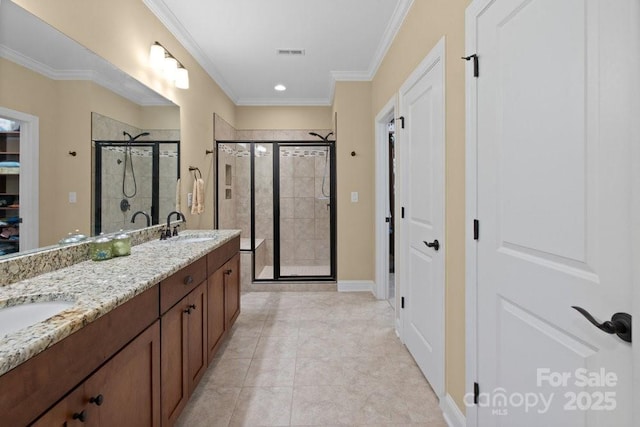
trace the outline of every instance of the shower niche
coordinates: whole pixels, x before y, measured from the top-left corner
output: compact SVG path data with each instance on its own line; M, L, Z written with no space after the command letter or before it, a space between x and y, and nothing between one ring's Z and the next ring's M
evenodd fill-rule
M241 229L241 253L244 258L245 277L251 277L253 282L286 281L334 281L336 276L335 237L335 141L217 141L216 228Z
M139 229L147 226L146 215L140 214L136 215L135 222L132 221L133 215L140 211L148 215L150 225L162 223L170 212L176 210L176 188L180 173L180 153L179 130L144 130L135 128L94 113L92 124L98 123L104 127L104 121L113 129L109 134L120 138L104 139L93 139L92 144L93 159L92 192L92 234L109 233L121 230Z

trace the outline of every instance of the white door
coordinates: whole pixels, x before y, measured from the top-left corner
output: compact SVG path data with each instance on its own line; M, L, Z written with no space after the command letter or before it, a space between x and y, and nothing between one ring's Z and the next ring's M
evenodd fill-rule
M404 177L401 190L405 217L397 222L402 222L404 270L402 277L406 279L400 293L404 296L403 322L404 327L403 338L406 345L438 396L444 395L444 187L444 40L441 40L400 90L400 111L404 119L404 130L396 120L396 131L400 131L400 161L403 165Z
M472 5L467 16L467 34L476 35L467 52L479 55L479 76L470 87L477 97L476 123L477 175L477 217L480 223L477 247L477 378L480 392L477 411L478 426L632 426L632 345L591 325L573 306L583 307L602 323L617 312L632 313L631 295L632 257L630 201L631 191L632 144L639 142L631 127L639 119L632 114L634 75L631 57L639 53L634 29L640 22L633 0L479 0Z

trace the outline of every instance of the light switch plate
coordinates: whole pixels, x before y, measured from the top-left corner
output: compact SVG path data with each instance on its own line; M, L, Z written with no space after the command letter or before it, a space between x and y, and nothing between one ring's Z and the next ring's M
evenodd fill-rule
M357 203L359 199L359 195L358 192L351 192L351 202L353 203Z
M77 193L75 192L69 192L69 203L76 203L77 201Z
M188 193L187 196L187 207L192 207L193 193Z

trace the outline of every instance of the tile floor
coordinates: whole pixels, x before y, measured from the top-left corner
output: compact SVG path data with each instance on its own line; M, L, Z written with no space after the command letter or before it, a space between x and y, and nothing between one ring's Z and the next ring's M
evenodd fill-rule
M178 421L177 426L379 426L417 426L446 427L436 397L411 357L395 334L393 327L393 312L388 302L376 300L367 293L307 292L250 292L242 295L242 312L218 355L209 368Z

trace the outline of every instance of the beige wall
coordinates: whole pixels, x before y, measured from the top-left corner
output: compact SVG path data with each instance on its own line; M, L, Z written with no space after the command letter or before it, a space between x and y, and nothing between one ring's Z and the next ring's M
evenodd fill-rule
M331 111L331 107L313 106L283 106L261 107L240 106L236 108L236 129L266 129L270 130L283 129L329 129L333 128L333 123Z
M465 390L465 295L464 291L465 259L464 219L465 213L464 193L465 147L465 87L464 76L466 63L460 59L464 52L464 10L472 0L416 0L411 9L372 82L372 105L370 127L372 127L376 116L392 96L397 92L404 81L444 35L446 46L445 78L446 106L446 242L444 246L446 250L446 308L445 312L446 330L446 390L464 413L465 409L463 402Z
M371 108L371 82L336 82L333 110L337 115L336 165L337 169L337 234L338 280L359 280L372 281L374 277L374 258L375 246L374 223L375 206L374 185L374 163L375 159L373 127L370 114ZM351 203L351 193L355 191L359 192L359 202ZM356 156L350 156L352 151L356 151Z
M201 169L205 179L205 194L214 194L213 155L205 156L205 150L213 148L213 117L214 111L231 124L235 125L235 105L231 101L185 49L140 0L114 0L110 1L90 0L79 2L75 0L58 0L54 2L45 2L38 0L14 0L20 5L132 76L180 106L181 150L181 169L185 171L188 165L194 165ZM190 90L177 89L167 84L160 75L148 66L149 47L155 41L160 41L190 72ZM213 197L205 197L205 213L199 216L192 216L186 212L188 228L213 228ZM181 189L183 201L191 188L192 182L183 178Z
M90 233L91 194L91 112L95 111L141 128L145 109L93 83L84 81L54 81L4 59L0 59L0 106L39 117L40 150L39 183L40 224L39 229L41 246L53 244L68 233L77 229L84 233ZM68 203L68 193L72 191L77 193L77 204ZM77 157L69 156L68 151L76 151Z

